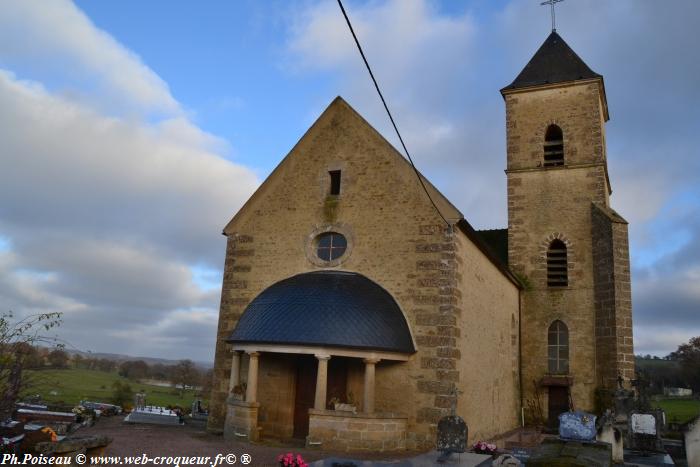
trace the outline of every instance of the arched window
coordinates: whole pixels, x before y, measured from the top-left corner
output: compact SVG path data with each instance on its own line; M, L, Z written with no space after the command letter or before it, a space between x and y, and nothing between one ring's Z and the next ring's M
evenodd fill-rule
M553 124L548 127L545 135L544 150L544 167L553 166L560 166L564 165L564 158L563 135L561 128L558 126Z
M568 286L567 253L567 246L560 240L555 238L551 243L547 251L547 286L554 287Z
M550 374L568 374L569 370L569 339L567 326L561 320L555 320L550 326L548 332L548 368Z

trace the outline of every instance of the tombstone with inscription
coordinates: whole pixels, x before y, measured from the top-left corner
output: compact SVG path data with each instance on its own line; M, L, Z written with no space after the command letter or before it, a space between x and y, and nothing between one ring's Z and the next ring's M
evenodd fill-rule
M629 442L628 444L631 450L645 452L664 452L663 443L661 436L663 425L663 411L657 411L653 412L632 412L630 415L628 432Z
M566 412L559 415L559 435L561 439L567 440L590 441L595 440L596 434L596 416L592 414L580 411L574 412Z
M539 446L533 450L532 454L526 463L528 467L549 467L554 466L579 467L608 467L612 464L611 446L607 443L596 443L596 415L580 411L575 412L565 412L559 416L559 439L547 439Z

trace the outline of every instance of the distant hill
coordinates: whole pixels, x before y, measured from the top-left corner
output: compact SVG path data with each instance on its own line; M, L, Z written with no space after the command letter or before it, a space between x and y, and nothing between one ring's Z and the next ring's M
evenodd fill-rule
M103 359L118 362L141 360L150 365L156 364L171 365L177 364L182 359L175 360L151 357L137 356L111 353L89 352L85 352L77 350L68 349L64 349L68 354L73 355L78 354L86 358L92 358ZM213 367L213 362L207 362L193 361L193 362L197 368L207 370Z
M635 364L638 369L645 369L656 370L660 369L675 370L679 370L679 365L677 361L673 360L668 360L660 358L647 358L640 356L635 356Z

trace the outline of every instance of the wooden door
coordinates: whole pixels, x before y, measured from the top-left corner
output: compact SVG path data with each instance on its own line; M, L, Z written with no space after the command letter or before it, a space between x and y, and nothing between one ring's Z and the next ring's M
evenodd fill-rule
M548 425L552 428L558 428L558 422L559 424L558 416L562 413L569 411L568 386L549 386L548 397Z
M309 417L308 410L314 406L315 392L317 369L317 359L313 356L302 355L297 358L296 387L294 414L294 424L293 437L299 439L305 439L308 434L309 428Z
M326 404L326 409L331 399L336 398L343 403L350 402L346 399L348 395L347 390L347 359L342 357L332 357L329 362L328 371L327 397ZM357 394L353 396L357 399Z

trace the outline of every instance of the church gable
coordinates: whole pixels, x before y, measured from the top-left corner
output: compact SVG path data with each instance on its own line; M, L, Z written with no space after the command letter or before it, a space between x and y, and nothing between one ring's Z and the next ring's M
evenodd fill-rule
M439 217L419 183L411 165L377 131L341 98L337 97L309 129L290 152L228 224L224 229L224 234L228 235L240 229L242 225L254 218L283 215L287 211L293 210L296 216L304 215L299 211L307 211L308 221L332 223L342 217L342 212L357 209L379 211L385 216L389 210L396 209L396 214L413 212L417 208ZM462 219L461 213L431 184L423 177L427 190L443 215L452 222ZM337 189L339 193L333 194L332 189Z

